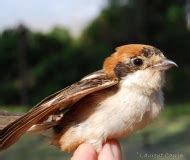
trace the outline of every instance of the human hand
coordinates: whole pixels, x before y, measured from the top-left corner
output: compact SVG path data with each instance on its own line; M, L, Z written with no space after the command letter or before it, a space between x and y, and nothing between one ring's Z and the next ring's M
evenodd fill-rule
M111 141L107 141L103 146L102 149L98 155L96 152L96 151L91 144L85 143L81 144L74 153L72 160L121 160L121 149L119 143L115 140L109 140Z

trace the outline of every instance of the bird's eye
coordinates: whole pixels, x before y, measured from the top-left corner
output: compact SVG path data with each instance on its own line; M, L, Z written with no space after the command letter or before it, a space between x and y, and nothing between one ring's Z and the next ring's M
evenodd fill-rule
M133 64L137 66L141 66L143 64L143 60L139 58L137 58L133 60Z

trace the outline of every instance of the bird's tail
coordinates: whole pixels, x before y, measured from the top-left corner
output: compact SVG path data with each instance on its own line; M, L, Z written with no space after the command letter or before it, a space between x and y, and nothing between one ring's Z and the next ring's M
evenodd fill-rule
M0 112L0 130L1 130L11 123L19 118L24 114L20 113L14 113L4 112Z

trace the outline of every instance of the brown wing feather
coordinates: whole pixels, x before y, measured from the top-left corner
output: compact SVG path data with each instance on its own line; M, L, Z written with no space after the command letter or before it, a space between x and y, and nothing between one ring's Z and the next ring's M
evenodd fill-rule
M71 106L79 100L85 96L89 94L97 91L114 85L118 83L118 79L111 79L106 76L101 74L101 75L96 77L82 80L50 96L46 98L38 104L31 110L23 116L7 126L0 132L0 150L6 149L8 147L15 142L33 125L41 122L49 116L54 113L59 109L61 108L65 108Z

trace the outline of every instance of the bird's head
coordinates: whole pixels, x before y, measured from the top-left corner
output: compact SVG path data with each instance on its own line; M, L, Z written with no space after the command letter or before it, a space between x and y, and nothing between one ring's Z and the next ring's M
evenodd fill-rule
M178 65L174 62L170 60L168 60L160 50L154 47L149 45L135 44L128 44L130 45L126 45L119 47L116 48L116 52L114 53L104 61L103 69L105 73L109 76L115 76L119 78L121 78L125 76L130 73L132 73L139 70L145 70L147 69L161 72L166 70L172 67L172 66L176 66Z
M149 45L135 44L129 44L131 45L126 45L116 48L116 49L115 53L114 53L104 61L103 69L106 74L111 77L116 77L121 80L123 80L127 79L126 83L130 83L132 84L137 83L141 85L147 86L147 81L151 88L157 88L161 86L164 78L164 75L163 77L165 71L173 66L177 66L177 65L174 61L168 60L160 50L154 47ZM156 84L160 84L159 86Z

